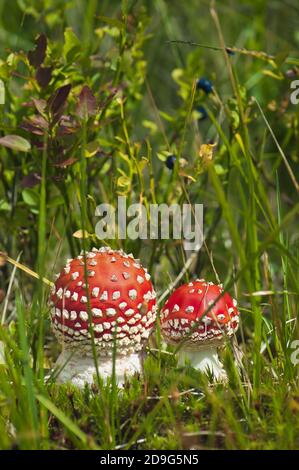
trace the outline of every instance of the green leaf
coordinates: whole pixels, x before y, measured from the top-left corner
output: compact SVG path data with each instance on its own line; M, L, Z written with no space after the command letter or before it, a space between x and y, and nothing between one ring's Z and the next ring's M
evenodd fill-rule
M10 148L17 151L26 152L30 151L31 147L31 145L27 140L20 136L16 135L8 135L1 138L0 139L0 144L4 146L5 147Z
M160 161L165 162L168 156L172 155L172 153L171 152L167 150L164 150L160 152L156 152L158 153L156 154L159 160L162 160Z
M10 211L11 209L10 205L6 200L2 199L0 201L0 211Z
M122 29L123 27L123 23L120 21L114 18L109 17L100 15L102 16L98 16L98 19L103 22L109 25L110 26L117 27L115 28Z
M25 203L30 206L37 207L39 204L39 196L37 192L33 189L31 188L27 188L22 191L22 196Z
M156 123L152 121L148 120L143 120L142 123L143 127L144 127L150 130L151 134L155 134L158 130L158 127Z
M63 53L65 58L68 63L70 63L74 61L74 60L79 54L81 50L81 44L79 40L71 28L67 28L64 33L65 43L64 42Z
M59 206L64 204L64 200L62 196L58 195L50 199L48 203L47 202L47 207L50 208Z
M218 175L222 175L226 173L227 173L227 171L223 166L219 164L215 164L215 166L214 164L215 170L217 174Z
M90 158L94 156L98 152L99 148L99 145L97 141L92 141L86 145L84 151L85 149L85 156L86 158Z
M107 174L110 169L112 164L111 160L107 160L103 165L101 169L99 174L101 175L99 176L103 176Z
M160 116L164 119L169 122L174 122L174 118L168 114L162 111L159 111Z

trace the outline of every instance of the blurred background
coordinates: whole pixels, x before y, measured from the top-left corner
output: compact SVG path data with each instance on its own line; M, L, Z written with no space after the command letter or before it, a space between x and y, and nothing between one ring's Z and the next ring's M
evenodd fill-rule
M162 108L173 108L177 105L176 85L170 78L172 70L176 67L181 67L191 60L190 53L195 48L185 45L171 45L166 41L179 39L211 45L219 45L217 32L210 14L210 0L191 0L187 2L175 1L154 0L152 1L135 1L127 2L131 11L135 13L144 7L148 17L147 33L151 36L145 47L147 62L147 78L155 91L155 98ZM1 56L6 50L32 49L36 35L43 32L52 40L62 41L65 27L71 27L83 43L89 46L89 50L96 53L93 31L97 26L99 17L103 15L113 18L121 17L121 1L109 0L98 1L94 0L79 1L45 0L0 0L0 50ZM299 8L297 0L258 0L246 1L228 0L224 1L218 0L217 7L226 44L233 46L264 51L269 54L290 53L297 51L299 46ZM248 57L237 57L242 63L238 69L240 80L250 89L255 86L258 93L263 97L267 85L259 71L261 64ZM217 79L217 87L222 86L227 80L221 53L205 49L200 49L194 54L205 63L201 67L201 72ZM279 86L267 91L269 97L275 98L279 92ZM246 73L249 62L256 74L250 76Z

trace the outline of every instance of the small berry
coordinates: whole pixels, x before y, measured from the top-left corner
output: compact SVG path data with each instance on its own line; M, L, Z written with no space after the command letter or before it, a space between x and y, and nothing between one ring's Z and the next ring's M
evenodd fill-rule
M173 155L171 155L167 157L166 162L165 162L168 169L172 170L174 168L175 160L176 162L176 157Z
M226 48L226 51L228 55L233 56L235 55L235 53L232 49L228 48Z
M206 78L202 77L198 79L196 84L197 88L198 89L202 90L207 94L211 93L213 89L213 86L211 81Z
M200 121L205 120L208 116L207 112L205 108L206 107L200 106L198 106L196 110L197 110L198 113L200 113L200 115L198 119L198 121Z

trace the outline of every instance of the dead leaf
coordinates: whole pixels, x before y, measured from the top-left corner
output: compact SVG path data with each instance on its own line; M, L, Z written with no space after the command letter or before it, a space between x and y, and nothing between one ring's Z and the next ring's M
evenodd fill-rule
M199 156L203 161L207 162L212 161L213 157L213 150L216 146L215 142L214 144L202 144L200 147L199 152Z

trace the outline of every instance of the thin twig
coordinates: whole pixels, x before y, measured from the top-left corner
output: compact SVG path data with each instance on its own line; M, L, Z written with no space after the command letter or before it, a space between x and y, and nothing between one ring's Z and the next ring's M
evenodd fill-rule
M167 43L178 44L182 44L191 46L195 46L219 52L233 53L231 54L237 53L250 56L267 62L271 61L275 61L275 55L269 54L263 51L252 50L244 48L240 48L233 46L226 46L224 47L211 45L202 43L198 43L190 40L169 40L165 42ZM287 57L285 61L286 64L295 65L299 65L299 59L294 57Z

